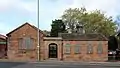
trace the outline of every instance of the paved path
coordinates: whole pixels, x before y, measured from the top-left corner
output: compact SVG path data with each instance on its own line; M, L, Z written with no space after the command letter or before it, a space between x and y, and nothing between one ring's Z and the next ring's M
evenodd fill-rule
M120 63L118 62L111 62L107 63L101 62L102 63L98 62L100 63L90 62L0 62L0 68L120 68Z

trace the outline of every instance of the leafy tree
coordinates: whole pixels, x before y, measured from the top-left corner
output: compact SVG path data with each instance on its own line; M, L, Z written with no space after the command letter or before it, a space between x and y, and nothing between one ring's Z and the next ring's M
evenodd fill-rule
M49 37L50 35L50 31L44 30L43 29L43 33L47 36L45 37Z
M57 19L59 20L52 21L51 28L52 26L50 35L53 37L57 37L58 35L58 33L64 33L65 31L65 26L63 22L64 21Z
M115 35L116 38L118 43L118 47L120 50L120 15L116 16L116 18L115 22L117 23L117 27L118 27L116 32Z
M62 16L62 20L63 20L67 28L68 30L68 28L72 30L73 33L76 28L76 25L82 25L84 30L85 30L85 33L100 33L108 37L109 36L113 34L114 34L114 33L116 29L116 25L114 21L113 23L112 17L107 17L104 13L99 10L95 10L87 12L89 11L85 10L87 9L83 7L81 9L77 8L73 9L70 8L66 10L65 11Z

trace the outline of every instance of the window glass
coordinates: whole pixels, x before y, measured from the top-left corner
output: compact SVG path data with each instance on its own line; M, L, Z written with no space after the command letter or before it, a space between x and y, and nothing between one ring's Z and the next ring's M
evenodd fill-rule
M23 38L19 39L18 49L19 48L20 49L24 49L22 48L23 46L23 39L21 39Z
M33 39L32 39L29 37L25 37L20 39L19 40L19 49L33 49Z
M74 52L75 54L79 54L80 52L80 45L75 45L74 48Z
M66 44L65 47L65 54L70 54L70 44Z
M97 49L98 54L101 54L103 52L102 43L103 42L99 42Z
M93 52L93 47L90 42L89 42L87 46L87 52L88 54L92 54Z

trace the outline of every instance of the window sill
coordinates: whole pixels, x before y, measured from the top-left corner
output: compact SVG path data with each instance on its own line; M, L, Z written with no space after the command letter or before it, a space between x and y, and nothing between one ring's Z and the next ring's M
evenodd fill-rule
M70 55L72 53L63 53L66 55Z
M94 54L92 53L86 53L89 54Z
M82 54L80 53L73 53L76 54Z

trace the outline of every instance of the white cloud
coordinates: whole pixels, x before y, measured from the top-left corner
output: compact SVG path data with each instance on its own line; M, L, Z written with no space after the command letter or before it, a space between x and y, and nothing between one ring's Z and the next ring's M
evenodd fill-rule
M5 27L9 27L9 26L6 22L0 21L0 34L6 35L6 32L7 34L10 29L9 28L5 28Z
M101 10L104 12L106 12L106 15L111 16L113 16L113 18L117 17L115 16L119 14L120 10L119 4L119 0L41 0L42 3L40 4L42 4L40 10L41 11L40 14L41 18L40 22L44 23L48 23L48 25L46 26L50 27L50 25L51 21L60 17L61 17L61 16L66 9L71 8L76 8L87 7L85 8L89 11L94 10L96 9ZM46 2L43 2L44 1Z
M3 11L10 8L12 4L12 0L11 1L9 0L0 0L0 11Z
M32 13L35 13L37 10L37 2L36 1L32 2L24 2L19 0L18 3L18 10L20 8L24 10L28 11Z
M93 10L97 9L102 10L102 11L107 13L107 15L115 17L113 16L115 16L120 13L117 12L120 10L119 5L119 0L73 0L73 4L72 5L68 5L68 7L75 8L79 8L83 6L84 6L89 10Z
M0 0L0 11L1 15L0 20L0 34L3 34L4 35L17 27L18 24L18 26L22 24L20 23L24 23L28 21L29 22L32 24L35 24L36 22L36 15L35 17L36 13L37 7L36 1L38 0ZM17 15L12 15L15 14ZM15 17L15 21L14 19ZM6 27L8 28L5 28Z
M95 10L96 9L101 10L107 14L105 15L112 16L115 18L115 16L119 14L120 9L119 4L119 0L59 0L55 3L59 3L57 2L61 3L61 4L54 6L50 8L42 8L41 11L42 9L45 10L43 13L40 14L46 14L46 12L47 10L47 13L50 12L54 13L53 12L55 13L51 15L55 15L53 16L57 18L61 16L66 9L71 8L77 8L86 7L88 11ZM53 7L57 7L56 6L60 8L55 8ZM53 4L56 4L53 2L52 0ZM54 17L53 19L55 19ZM66 4L63 4L64 3Z
M36 0L32 1L28 1L20 0L0 0L0 11L7 11L13 8L23 10L21 11L26 11L31 13L35 13L37 9L37 7L36 2L37 4Z
M114 16L118 15L120 10L119 5L119 0L58 0L54 2L52 1L54 5L51 7L48 6L47 8L45 7L41 8L41 10L45 10L41 13L41 17L44 13L44 17L46 14L51 16L52 15L53 15L54 18L53 19L59 18L63 13L66 9L71 8L79 8L83 7L83 6L87 8L88 11L98 9L99 10L103 10L101 11L106 12L106 15L116 17ZM59 8L54 8L54 7L58 7ZM50 13L51 13L51 14L47 14ZM57 6L56 4L57 2Z

